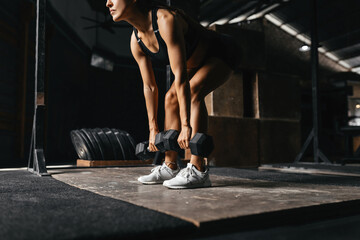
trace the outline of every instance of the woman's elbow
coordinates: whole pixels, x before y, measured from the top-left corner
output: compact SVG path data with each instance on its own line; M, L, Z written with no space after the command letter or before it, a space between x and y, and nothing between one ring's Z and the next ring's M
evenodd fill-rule
M144 93L150 93L148 92L155 93L159 90L158 89L156 85L144 85L143 89Z
M187 74L182 72L183 73L177 73L179 74L174 73L175 78L174 82L175 80L175 83L179 84L183 84L187 82L188 82L188 78Z

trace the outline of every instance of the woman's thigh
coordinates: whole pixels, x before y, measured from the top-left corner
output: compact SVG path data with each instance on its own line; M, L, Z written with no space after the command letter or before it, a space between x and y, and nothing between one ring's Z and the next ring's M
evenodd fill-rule
M192 98L195 97L200 100L204 98L211 92L220 86L224 83L230 78L234 71L221 59L217 58L208 58L200 69L196 72L190 80L190 86Z
M196 72L191 74L191 79L189 80L191 92L191 96L193 97L195 96L201 99L205 98L208 94L220 86L228 80L234 71L222 60L217 58L208 58L205 62ZM175 83L174 81L167 93L177 96L176 93Z

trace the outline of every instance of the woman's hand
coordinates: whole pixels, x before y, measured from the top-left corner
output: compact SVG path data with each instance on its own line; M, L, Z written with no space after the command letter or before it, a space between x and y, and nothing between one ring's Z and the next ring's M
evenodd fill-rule
M159 132L158 128L153 128L155 129L150 129L149 140L149 151L153 152L160 151L156 148L155 143L155 138L156 136Z
M183 149L187 149L189 148L189 144L192 131L192 128L189 126L183 126L180 133L178 138L178 142L179 146Z

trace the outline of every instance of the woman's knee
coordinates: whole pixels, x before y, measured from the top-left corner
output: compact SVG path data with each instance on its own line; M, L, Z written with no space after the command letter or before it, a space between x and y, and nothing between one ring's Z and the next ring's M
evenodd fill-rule
M176 93L173 91L170 90L166 93L165 98L165 109L177 109L178 107L178 101Z
M196 87L192 87L191 90L191 102L192 106L194 104L199 104L202 100L203 102L204 98L201 93L201 88Z

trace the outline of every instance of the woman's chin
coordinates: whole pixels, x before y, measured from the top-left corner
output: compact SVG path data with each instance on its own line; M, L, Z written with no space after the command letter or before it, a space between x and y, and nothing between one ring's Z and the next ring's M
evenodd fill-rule
M120 22L122 20L120 18L113 16L113 18L112 18L114 22Z

